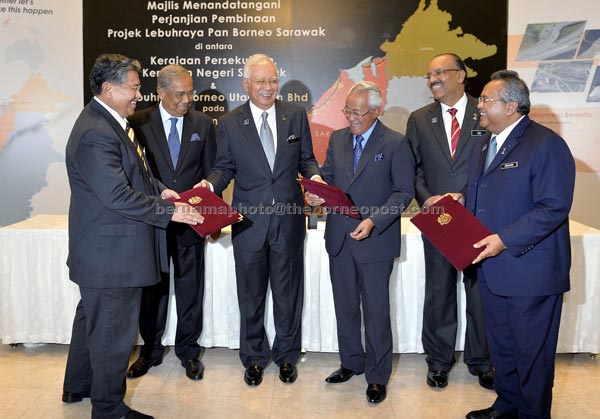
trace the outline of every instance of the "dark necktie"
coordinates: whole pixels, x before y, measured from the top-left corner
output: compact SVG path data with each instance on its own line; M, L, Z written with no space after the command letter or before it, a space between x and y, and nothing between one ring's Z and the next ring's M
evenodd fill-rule
M274 140L272 132L268 123L268 114L265 110L262 115L262 122L260 130L260 139L271 170L273 171L275 156L274 144Z
M168 144L173 166L174 170L176 168L180 150L181 145L177 128L176 123L177 125L177 118L173 117L174 118L170 118L171 126L168 138Z
M456 117L457 109L451 108L446 111L451 114L452 118L451 129L451 158L454 159L456 150L458 145L458 142L461 130L457 119Z
M141 148L135 136L134 130L131 128L129 124L127 124L126 127L126 131L129 138L132 142L134 146L136 149L137 153L142 161L145 170L148 171L147 165Z
M494 159L495 156L497 152L497 147L496 136L492 136L488 146L488 153L486 159L484 170L487 170L490 165Z
M354 138L356 143L353 150L353 173L355 173L363 150L363 146L362 143L364 139L362 135L358 135Z

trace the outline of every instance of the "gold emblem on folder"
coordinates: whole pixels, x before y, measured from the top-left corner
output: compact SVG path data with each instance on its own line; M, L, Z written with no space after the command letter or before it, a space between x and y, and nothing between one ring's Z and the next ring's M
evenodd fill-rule
M437 218L437 222L441 225L445 225L449 224L452 220L452 216L451 215L447 213L443 213Z
M200 203L202 200L203 199L197 196L195 196L190 198L189 197L188 203L192 205L196 205Z

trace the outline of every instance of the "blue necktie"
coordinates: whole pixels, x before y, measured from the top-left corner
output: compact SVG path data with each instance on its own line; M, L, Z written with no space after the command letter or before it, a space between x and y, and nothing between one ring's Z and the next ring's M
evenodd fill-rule
M484 170L486 172L488 168L494 159L495 156L497 152L497 147L496 136L492 136L492 137L489 143L488 149L488 153L486 159Z
M181 146L176 124L177 124L177 118L173 117L174 118L170 118L171 123L171 127L168 138L168 144L173 166L174 170L176 168L180 150L180 146Z
M356 144L355 145L353 151L353 173L355 173L362 153L363 149L362 141L364 140L362 136L363 135L357 135L355 139Z

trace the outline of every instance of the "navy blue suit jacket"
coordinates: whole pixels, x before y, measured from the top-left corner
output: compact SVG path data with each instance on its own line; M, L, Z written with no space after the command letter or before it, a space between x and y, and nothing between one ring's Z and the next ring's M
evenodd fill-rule
M325 234L326 248L330 256L336 256L340 251L345 240L349 240L358 250L354 256L361 262L372 262L395 258L400 255L400 216L414 196L414 178L415 170L414 159L407 138L388 128L379 119L363 151L355 174L352 173L353 165L353 137L349 128L338 130L333 133L330 139L325 161L322 169L323 179L328 183L339 187L349 194L366 218L370 216L375 226L369 237L360 241L356 241L348 236L358 225L361 221L341 214L328 214Z
M93 98L83 110L74 125L66 147L66 164L71 192L69 215L69 254L67 262L71 280L85 288L102 288L139 287L158 283L161 263L166 261L166 242L156 227L165 228L172 216L174 204L159 198L160 188L164 188L145 168L133 144L122 126Z
M488 170L484 172L484 167L490 134L478 140L473 151L466 194L466 207L494 233L498 233L507 248L497 256L484 260L481 265L487 285L493 293L506 296L539 296L563 293L570 289L569 274L571 259L568 215L572 204L575 178L575 167L574 160L566 143L560 136L525 116L513 130L497 153Z
M275 106L277 125L277 146L273 172L271 171L258 134L248 101L219 119L217 139L217 156L214 169L207 179L213 186L215 193L220 194L227 186L231 179L235 178L232 204L245 218L243 222L232 225L232 240L235 245L250 251L256 251L262 247L265 242L270 221L271 204L275 202L285 238L291 248L302 246L304 241L306 226L303 208L303 195L297 179L299 173L308 178L321 174L313 153L312 138L305 109L286 102L276 101Z

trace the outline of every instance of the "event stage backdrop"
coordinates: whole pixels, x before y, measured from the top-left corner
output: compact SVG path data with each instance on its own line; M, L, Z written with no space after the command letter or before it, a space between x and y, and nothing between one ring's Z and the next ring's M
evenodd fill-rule
M491 72L507 65L520 71L532 88L533 117L557 130L565 137L579 163L573 218L600 228L594 209L600 206L600 173L599 134L592 122L598 120L600 105L596 100L600 76L597 71L600 6L585 0L560 1L550 0L509 1L507 18L507 1L391 0L368 2L361 0L200 1L94 0L0 0L0 192L2 199L0 225L13 223L41 213L67 213L69 192L64 165L64 149L73 122L90 96L87 75L94 58L101 52L119 52L140 59L145 70L142 78L145 106L155 101L156 70L168 63L179 62L192 70L199 96L197 107L215 118L246 100L239 76L246 56L261 51L273 57L281 70L281 99L294 101L307 108L317 157L322 161L331 131L346 124L340 110L350 85L362 79L375 80L386 95L384 122L404 133L407 114L431 100L422 76L432 55L449 50L465 57L471 76L467 90L477 97ZM560 82L570 82L560 92L546 91L560 84L544 76L558 73ZM545 46L535 39L550 39L548 50L557 50L556 55L540 55Z

